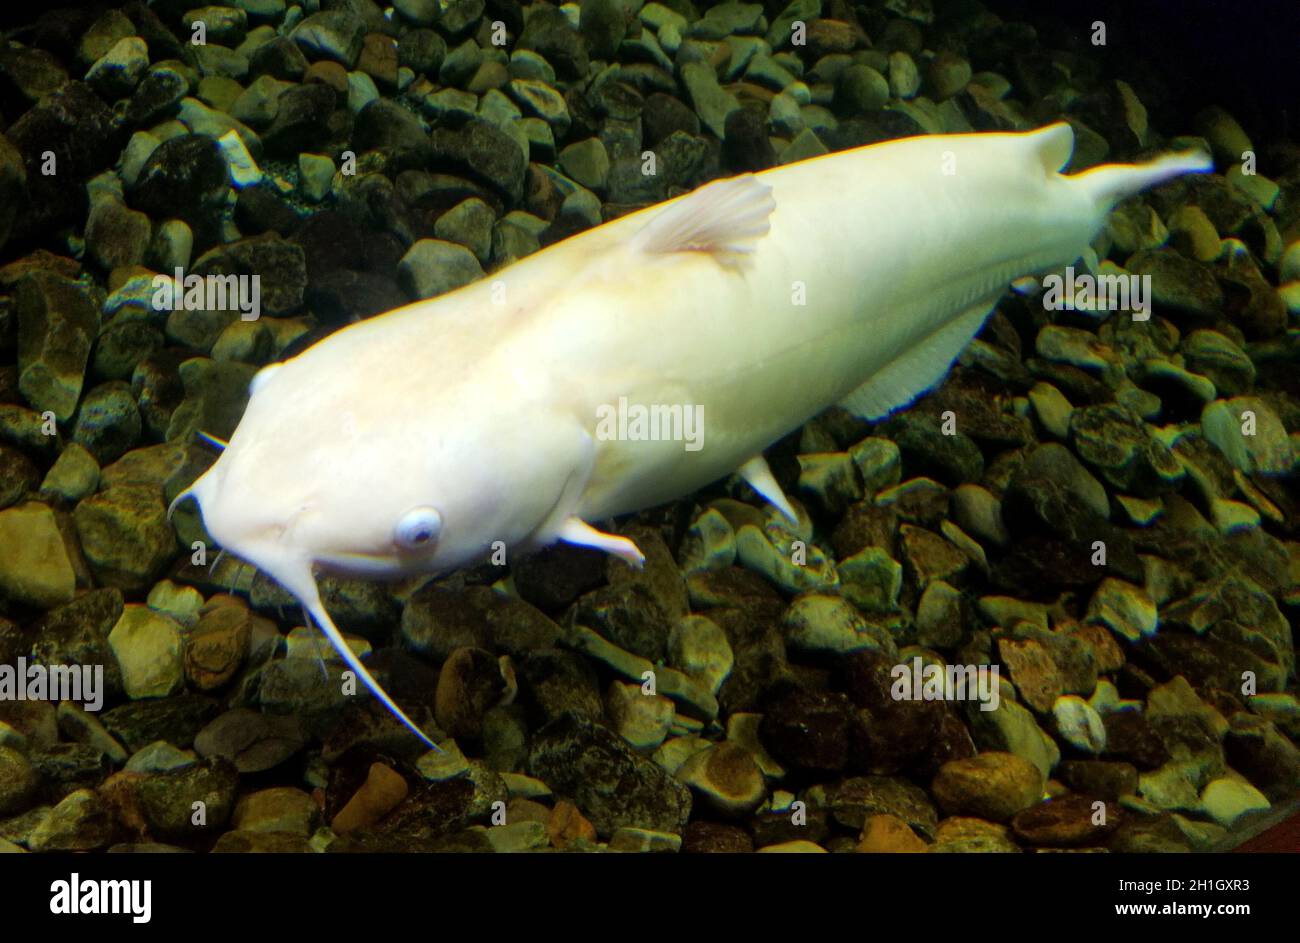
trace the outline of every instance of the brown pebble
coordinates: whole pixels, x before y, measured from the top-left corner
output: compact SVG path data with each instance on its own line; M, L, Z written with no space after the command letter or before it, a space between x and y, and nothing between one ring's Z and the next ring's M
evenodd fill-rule
M552 846L558 848L565 848L572 842L579 839L594 841L596 837L594 826L587 820L573 803L562 799L554 807L547 822L547 833Z
M404 778L385 764L375 763L370 768L367 779L333 820L332 827L335 832L341 834L374 824L399 804L408 794L408 786Z
M318 61L311 64L303 78L303 84L319 83L327 85L340 94L346 95L348 90L347 73L343 66L338 63L330 61Z
M969 758L949 762L942 767L932 782L931 792L948 814L967 815L1001 822L1034 805L1041 799L1045 780L1036 766L1015 754L1003 752L985 752Z
M700 820L690 823L686 826L683 836L682 852L687 853L751 853L754 849L754 841L744 829L734 825Z
M865 822L860 838L855 850L864 853L924 853L928 847L925 841L915 834L905 822L896 816L889 814L879 814L868 817Z

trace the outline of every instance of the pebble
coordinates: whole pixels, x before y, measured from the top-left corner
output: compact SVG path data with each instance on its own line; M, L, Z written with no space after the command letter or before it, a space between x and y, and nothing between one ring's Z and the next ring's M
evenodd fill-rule
M0 745L0 815L7 816L14 815L24 810L35 794L38 784L38 776L26 756L11 747Z
M1181 252L1199 262L1211 262L1219 256L1221 249L1220 237L1213 224L1201 208L1193 204L1179 207L1170 219L1169 224L1172 244Z
M481 199L471 198L460 203L439 217L435 225L435 233L439 239L460 244L470 249L481 264L487 264L491 254L493 227L497 219L490 207Z
M981 749L1011 752L1035 765L1045 780L1060 759L1060 749L1053 739L1040 728L1030 711L1010 698L1004 689L997 708L991 711L975 709L967 711L967 719L974 741Z
M146 776L133 785L135 802L146 825L153 835L165 841L192 841L224 827L233 809L239 784L238 775L233 767L221 761L206 760L168 772ZM203 825L196 821L194 805L196 795L205 803Z
M745 567L765 577L786 592L795 593L805 590L838 585L840 579L832 560L816 545L806 544L806 562L797 563L792 559L793 553L784 553L757 527L748 524L737 531L737 559Z
M76 577L65 541L52 510L44 503L30 502L0 511L0 594L16 603L45 609L70 602L75 594Z
M935 56L927 65L927 83L932 98L936 101L941 102L961 92L973 77L972 68L967 60L951 52L944 51Z
M1075 449L1080 458L1099 471L1103 478L1116 488L1145 497L1171 490L1183 476L1182 466L1163 442L1156 438L1132 410L1116 404L1077 408L1071 418L1071 433Z
M184 655L186 677L198 690L207 691L220 688L234 677L248 651L251 637L259 620L241 605L224 605L210 608L197 617L187 636Z
M1051 847L1088 845L1100 847L1121 822L1119 808L1103 804L1104 808L1096 808L1099 800L1077 795L1065 795L1039 804L1017 814L1011 821L1012 830L1018 838L1030 845Z
M706 508L695 520L687 530L679 549L678 563L683 573L688 574L710 570L722 570L732 566L736 557L735 532L725 516L714 508Z
M881 613L889 612L897 609L902 583L902 566L879 547L867 547L858 553L839 562L836 568L844 596L864 612Z
M101 465L109 464L119 458L139 441L143 428L143 423L129 384L122 381L111 381L93 388L85 396L77 412L73 436L74 441L84 446Z
M1248 391L1254 384L1256 377L1256 367L1244 350L1226 336L1216 331L1202 329L1193 331L1182 341L1181 350L1190 371L1207 376L1222 395L1233 397Z
M16 285L15 297L19 340L18 381L19 390L29 405L38 412L52 411L59 422L65 422L71 418L80 397L91 346L99 328L98 307L84 286L49 272L37 271L20 280Z
M289 36L309 59L329 58L351 69L361 53L365 32L365 24L359 16L342 8L310 14L294 27Z
M780 153L780 163L785 164L791 164L826 154L830 151L811 128L803 128L794 138Z
M406 779L383 763L375 763L371 766L366 780L337 814L331 823L331 827L337 834L346 834L351 831L373 825L399 805L407 796L409 789Z
M219 757L229 761L240 773L255 773L274 768L292 757L302 748L305 739L298 716L266 713L242 707L230 710L213 719L193 735L194 749L204 758ZM315 683L322 684L319 670L313 665Z
M1156 605L1142 588L1123 580L1107 577L1099 583L1090 601L1085 620L1105 626L1117 635L1130 642L1136 642L1145 636L1154 635L1159 625L1159 617Z
M141 747L132 754L124 766L125 772L140 773L162 773L184 768L198 761L198 754L191 750L182 750L163 740L158 740Z
M608 849L612 851L646 853L676 853L681 850L683 842L682 836L676 834L629 827L621 827L612 834L608 843Z
M915 97L920 89L921 79L916 63L908 53L899 49L889 54L889 87L890 93L894 98L907 99Z
M917 605L916 618L917 642L926 647L947 648L956 645L961 639L963 632L963 617L962 594L955 586L943 580L934 580L927 585Z
M740 108L740 104L733 94L725 90L718 84L717 77L711 66L702 62L689 62L680 68L681 79L692 104L703 125L719 140L725 139L727 119L731 113Z
M1140 251L1129 257L1125 264L1129 274L1151 277L1151 302L1160 307L1167 306L1212 320L1223 303L1223 291L1214 276L1200 263L1185 257L1173 249L1160 248Z
M1056 439L1065 440L1069 438L1070 421L1074 408L1064 394L1050 383L1039 382L1030 390L1028 396L1037 417L1044 429Z
M484 828L480 825L494 853L516 853L545 847L550 843L544 822L532 820L521 820Z
M800 493L811 497L828 514L840 514L851 504L862 498L863 492L851 454L844 452L804 454L798 456L800 471L798 485Z
M1118 761L1077 759L1063 761L1057 771L1062 781L1073 790L1083 794L1113 801L1122 796L1136 794L1138 787L1138 771L1131 763Z
M70 503L74 503L92 493L98 485L100 472L98 463L86 448L78 443L73 442L67 444L59 453L58 457L50 468L40 486L41 496L55 498Z
M556 802L546 823L547 836L552 846L558 849L563 849L575 843L594 842L597 836L595 828L591 823L571 801L561 800Z
M780 762L802 768L827 771L842 770L848 761L853 714L852 706L844 694L795 690L774 699L763 715L760 728L760 739Z
M969 758L950 761L942 766L931 785L931 791L945 812L952 815L967 815L1002 823L1039 802L1043 794L1044 778L1038 768L1018 755L1004 752L985 752Z
M312 797L300 789L292 787L272 787L243 795L236 804L232 818L232 825L238 830L284 832L307 837L313 832L321 812Z
M41 821L28 838L27 845L34 852L57 852L88 851L107 846L115 834L115 823L112 813L98 793L89 789L78 789L65 796Z
M1168 811L1177 810L1196 812L1201 808L1201 801L1197 791L1204 772L1202 765L1192 760L1174 760L1164 764L1154 771L1141 773L1139 777L1139 795L1157 809Z
M1207 404L1201 415L1201 423L1204 434L1236 468L1247 474L1274 476L1288 474L1295 462L1295 449L1282 422L1265 401L1254 396L1240 396L1227 400L1220 400Z
M528 764L529 772L547 782L557 793L569 795L602 837L610 836L618 827L629 826L679 834L690 814L691 800L689 789L666 774L654 761L637 753L612 731L570 715L558 717L533 735ZM619 782L618 790L609 790L604 783Z
M731 741L725 741L690 755L676 772L677 779L686 784L708 806L719 814L732 817L740 817L755 811L766 797L766 787L763 775L750 752L739 744Z
M143 605L128 604L107 638L122 672L122 680L128 696L134 699L166 697L179 691L184 684L183 640L181 627L167 615Z
M145 214L128 209L116 197L100 199L93 203L85 228L86 251L98 266L107 271L140 264L144 259L151 233L151 222Z
M901 819L894 815L885 813L869 816L865 821L855 850L864 853L923 853L929 849L926 842L921 838Z
M399 282L410 297L417 299L428 299L448 292L482 278L483 271L473 252L461 245L439 239L421 239L415 242L399 262L398 271Z
M804 840L794 840L765 846L757 849L757 853L791 853L796 854L819 853L828 853L826 849L810 841Z
M667 697L646 694L640 685L615 681L611 683L606 695L605 704L607 713L615 731L636 750L644 752L652 751L662 744L672 724L674 713L673 703Z
M551 128L557 141L566 137L572 120L565 99L553 88L544 82L530 79L517 78L511 80L507 87L511 97L520 107L526 115L541 119Z
M872 629L849 601L843 597L818 593L811 593L797 597L783 616L782 627L788 645L801 651L826 654L843 654L864 648L893 653L893 645L887 638L883 639Z
M116 765L125 764L128 758L127 752L115 738L107 731L96 717L71 701L61 701L57 709L57 718L60 731L66 738L90 746L99 751Z
M920 787L901 777L872 775L863 777L851 777L840 782L829 794L826 802L835 821L848 829L858 830L863 828L867 819L876 814L892 814L922 834L929 835L933 833L938 817L930 797Z
M610 167L610 160L604 145L599 138L595 137L572 143L561 150L558 157L559 166L568 176L584 186L597 191L605 189Z
M1102 718L1088 702L1076 695L1064 695L1057 698L1051 708L1058 734L1079 752L1095 755L1104 752L1106 743L1106 733Z
M692 614L684 617L675 623L669 635L667 652L669 664L698 680L716 695L731 674L735 659L725 632L705 616Z
M1225 828L1232 828L1246 814L1269 809L1271 805L1266 796L1248 783L1238 779L1224 777L1213 780L1206 785L1200 796L1200 803L1204 812Z
M1003 521L1001 502L984 487L974 484L962 484L952 492L952 513L958 524L965 530L981 540L997 546L1006 546L1011 538Z

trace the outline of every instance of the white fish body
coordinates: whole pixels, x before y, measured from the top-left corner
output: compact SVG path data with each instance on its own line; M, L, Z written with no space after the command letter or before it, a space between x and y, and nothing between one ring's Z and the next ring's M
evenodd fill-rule
M1142 165L1108 165L1069 177L1058 173L1071 154L1073 131L1063 122L1033 133L924 136L865 147L714 184L567 239L469 287L347 327L256 378L246 412L219 461L192 486L209 532L222 546L264 569L295 594L343 656L387 706L418 733L346 647L320 602L312 567L385 578L448 569L484 560L494 544L530 549L560 540L600 547L637 563L641 554L628 540L594 530L591 523L674 499L738 469L767 499L790 511L761 457L763 449L835 402L869 419L885 415L938 383L1013 280L1072 262L1085 252L1117 200L1178 175L1210 169L1202 155L1173 155ZM701 447L692 451L681 441L601 437L600 418L620 404L702 409Z

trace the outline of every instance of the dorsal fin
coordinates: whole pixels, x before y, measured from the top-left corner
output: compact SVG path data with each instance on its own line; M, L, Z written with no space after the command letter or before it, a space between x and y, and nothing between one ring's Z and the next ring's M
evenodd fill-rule
M762 183L752 173L709 183L656 214L632 239L633 249L648 253L669 253L687 251L707 252L718 256L725 262L727 257L753 253L756 242L770 231L770 216L776 205L769 185Z
M1068 122L1060 121L1032 132L1028 136L1036 156L1047 173L1057 173L1064 169L1072 157L1075 137L1073 128Z

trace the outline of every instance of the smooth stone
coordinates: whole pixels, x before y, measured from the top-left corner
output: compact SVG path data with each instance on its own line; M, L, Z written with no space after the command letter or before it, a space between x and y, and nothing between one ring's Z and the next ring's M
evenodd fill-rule
M483 270L474 254L462 245L437 239L422 239L415 242L402 258L398 266L399 281L409 296L418 299L429 299L482 278Z
M725 632L706 616L693 614L685 617L675 623L669 635L667 652L669 664L704 684L716 695L731 673L735 660L730 643Z
M93 455L82 445L72 441L62 450L40 485L40 493L44 496L54 497L73 504L93 492L99 483L100 469Z
M53 512L46 504L30 502L0 511L0 593L16 603L46 609L72 601L75 594L76 577L67 548Z
M1153 635L1160 624L1156 605L1142 588L1123 580L1107 577L1099 583L1089 603L1085 621L1105 626L1117 635L1129 642L1137 642L1145 636Z
M123 682L127 695L133 699L166 697L180 690L184 683L183 636L181 627L165 613L137 604L128 604L109 635L108 640L121 669Z
M672 724L674 712L673 704L667 697L646 694L641 685L614 681L610 686L605 699L606 711L612 723L613 728L633 749L643 752L653 751L665 740Z
M1207 784L1201 794L1200 801L1202 809L1221 826L1231 829L1244 816L1250 813L1269 809L1271 805L1266 796L1253 786L1244 781L1225 777L1214 780Z

